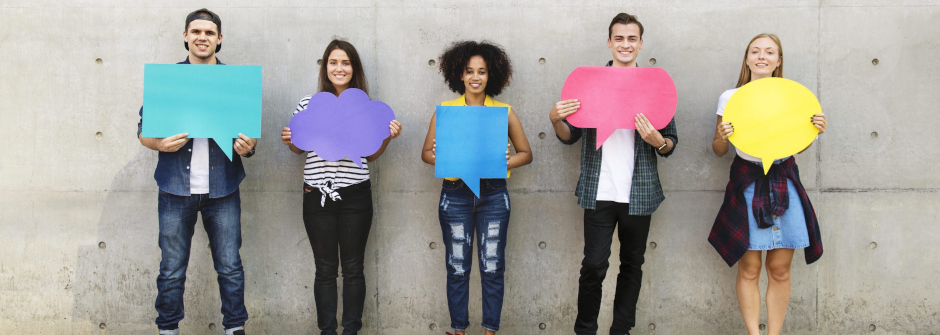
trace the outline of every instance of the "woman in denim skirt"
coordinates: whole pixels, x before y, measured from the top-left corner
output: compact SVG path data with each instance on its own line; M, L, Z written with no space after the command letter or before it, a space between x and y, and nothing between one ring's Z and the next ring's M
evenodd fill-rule
M736 148L736 157L731 167L730 179L723 203L708 239L730 267L737 262L738 268L736 283L737 296L748 334L760 335L759 325L761 296L758 284L762 266L762 251L766 250L766 265L769 281L766 294L768 315L767 326L769 335L780 334L790 296L790 268L795 249L803 248L807 264L815 261L822 255L822 245L816 215L799 177L799 172L793 156L775 161L769 172L765 176L760 159L749 155ZM722 120L725 105L736 90L749 82L770 77L783 77L783 52L779 38L772 34L760 34L753 38L747 48L736 88L724 92L719 99L713 149L718 157L724 156L729 150L729 137L734 131L733 124ZM827 125L825 114L819 113L808 119L818 130L819 134L825 132Z
M443 183L439 208L439 218L446 250L447 296L451 325L457 335L464 334L469 325L469 274L471 269L473 244L475 237L479 251L478 260L481 273L483 303L482 324L486 334L495 334L499 327L504 292L505 250L510 212L510 202L505 179L480 179L480 197L476 196L460 178L446 178ZM492 99L508 85L512 74L512 69L509 58L501 48L488 42L463 41L455 43L440 56L440 69L448 86L453 92L463 94L458 99L442 102L442 106L477 106L508 107L509 113L508 137L516 153L506 152L508 178L510 169L527 165L532 161L531 150L519 119L510 106ZM431 120L422 153L422 160L429 164L435 164L436 145L435 140L436 113Z

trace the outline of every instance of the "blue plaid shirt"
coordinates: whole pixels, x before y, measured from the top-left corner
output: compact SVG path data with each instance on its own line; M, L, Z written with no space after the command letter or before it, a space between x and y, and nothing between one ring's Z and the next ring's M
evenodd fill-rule
M674 118L668 125L659 131L663 137L671 140L674 144L674 148L665 154L659 154L654 147L644 141L639 133L635 131L634 168L630 198L629 215L649 216L656 210L665 198L659 178L656 155L667 157L674 153L678 144L678 135ZM579 205L585 209L595 209L602 159L603 147L596 150L596 129L588 128L582 129L572 125L566 120L562 120L569 128L571 136L567 141L557 138L563 143L567 145L573 144L583 137L581 158L580 163L581 172L575 193L578 198ZM611 65L610 61L607 66Z

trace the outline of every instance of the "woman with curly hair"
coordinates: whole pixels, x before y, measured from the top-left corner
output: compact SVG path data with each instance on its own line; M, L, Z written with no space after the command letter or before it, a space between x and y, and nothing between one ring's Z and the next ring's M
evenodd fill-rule
M472 245L474 236L478 236L478 243L483 299L482 325L488 335L495 334L499 327L504 291L505 251L510 210L510 203L505 179L480 179L480 197L476 196L460 178L446 178L443 183L439 211L439 218L446 250L447 276L447 300L453 329L457 335L464 334L469 325L468 305L469 301L469 271L472 265ZM506 151L507 165L507 179L510 174L508 170L529 164L532 160L531 150L520 121L510 105L491 99L509 85L512 69L508 55L499 47L488 42L462 41L454 44L440 56L440 70L451 91L462 94L458 99L442 102L442 106L478 106L509 107L508 138L517 153L511 155ZM422 160L434 166L436 152L435 135L436 115L432 115L422 154Z

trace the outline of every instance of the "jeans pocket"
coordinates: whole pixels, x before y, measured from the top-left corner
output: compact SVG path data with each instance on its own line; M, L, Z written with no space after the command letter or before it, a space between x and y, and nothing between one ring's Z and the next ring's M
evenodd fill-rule
M506 179L490 179L485 181L485 188L490 189L498 190L502 190L507 188L507 184Z
M442 189L446 191L454 191L460 189L463 185L463 184L462 180L458 180L452 181L444 179L442 186Z

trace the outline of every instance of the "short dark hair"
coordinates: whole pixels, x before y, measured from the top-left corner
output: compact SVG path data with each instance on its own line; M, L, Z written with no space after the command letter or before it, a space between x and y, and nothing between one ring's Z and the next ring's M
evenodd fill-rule
M445 81L453 92L465 94L465 83L461 80L470 59L474 56L482 56L488 70L488 78L484 93L492 97L500 94L504 87L508 86L513 72L509 57L502 48L489 41L478 42L474 41L459 41L451 45L440 57L440 71L443 75Z
M350 43L346 41L338 39L334 39L328 45L325 50L321 59L319 72L318 87L318 92L329 92L335 95L338 93L329 78L327 72L327 65L330 54L335 50L341 50L345 52L349 58L352 69L352 78L349 83L349 88L356 88L362 90L368 94L368 86L361 60L354 46Z
M185 24L184 31L187 31L190 23L195 20L205 20L210 21L216 24L218 29L218 33L221 34L222 32L222 25L221 20L219 16L213 12L205 8L201 8L187 15Z
M635 24L639 27L640 33L641 40L644 32L644 28L642 24L636 17L636 16L625 13L619 13L614 17L609 26L609 31L608 38L610 39L612 36L612 29L615 24L622 24L626 25L631 23Z

